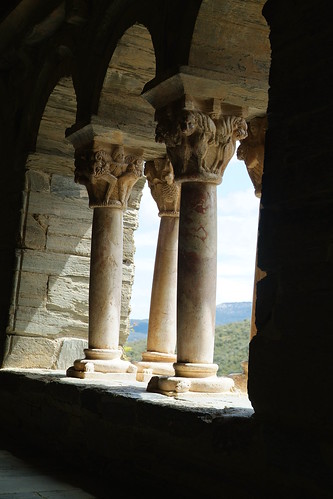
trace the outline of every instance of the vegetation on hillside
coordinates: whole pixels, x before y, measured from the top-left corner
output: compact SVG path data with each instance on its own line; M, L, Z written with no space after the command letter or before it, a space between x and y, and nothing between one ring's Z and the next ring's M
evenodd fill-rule
M238 372L243 373L241 362L248 359L250 331L250 320L248 319L243 320L243 321L217 326L215 330L215 339L214 362L219 365L218 375L220 376Z
M246 319L243 321L217 326L215 330L215 339L214 362L219 365L218 376L224 376L233 373L242 372L241 362L248 359L248 355L250 331L250 320ZM147 341L144 339L127 343L124 348L126 357L131 361L140 361L142 352L145 352L147 348Z

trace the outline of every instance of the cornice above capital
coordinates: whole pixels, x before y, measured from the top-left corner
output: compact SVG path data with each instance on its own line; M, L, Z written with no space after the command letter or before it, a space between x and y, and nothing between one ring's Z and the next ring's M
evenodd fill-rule
M206 101L215 99L227 105L236 108L241 109L241 116L249 119L265 111L267 107L267 89L264 84L260 89L260 82L253 82L253 86L247 81L230 82L230 76L217 71L206 70L198 67L188 66L179 66L174 74L169 74L163 79L159 77L152 80L146 84L141 95L157 110L183 98L184 95L189 95L196 99ZM231 112L224 114L228 114L236 115L240 113Z
M71 143L75 149L77 149L89 146L92 142L97 141L106 145L106 147L114 145L123 145L123 137L122 133L116 130L111 130L105 124L105 126L99 123L94 123L93 117L90 123L84 125L76 124L66 130L66 137L67 141Z

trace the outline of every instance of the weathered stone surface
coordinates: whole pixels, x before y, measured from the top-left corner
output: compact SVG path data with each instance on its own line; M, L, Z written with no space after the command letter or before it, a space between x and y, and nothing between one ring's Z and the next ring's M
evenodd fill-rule
M68 176L53 174L51 178L50 192L57 195L62 198L68 197L73 199L88 199L88 195L85 187L79 184L74 181L74 175Z
M46 152L37 152L29 156L26 164L29 169L34 170L43 171L49 173L65 173L70 176L74 174L74 170L73 151L70 151L70 156L53 156Z
M65 276L69 275L78 277L82 276L87 277L89 276L89 258L84 256L68 255L52 252L34 251L26 249L22 253L23 260L22 265L22 270L29 272L37 272L41 273Z
M134 250L133 252L134 244L134 232L132 229L128 228L123 230L123 259L127 264L130 263L134 264Z
M63 219L82 220L91 220L91 211L87 209L87 199L82 199L60 198L54 194L39 193L31 192L29 199L29 212L36 213L40 213L44 215L51 215L63 218Z
M72 236L66 236L62 234L58 234L52 233L50 229L47 235L47 239L46 248L48 251L66 254L83 256L90 257L91 244L91 240L87 238L78 237Z
M40 171L28 170L26 173L26 185L25 187L27 191L42 192L50 192L50 174Z
M58 277L50 276L48 280L47 306L49 310L63 310L67 312L73 312L73 318L80 316L84 317L87 322L88 315L88 305L89 283L89 279L81 277L76 278L74 277Z
M31 368L60 369L66 370L73 363L75 359L82 357L84 348L87 348L88 343L86 339L68 338L53 340L45 338L34 338L33 341L30 337L20 336L12 336L10 340L11 349L11 353L10 357L6 358L3 366L7 368L7 362L10 367Z
M61 311L49 309L37 308L18 306L16 309L14 328L15 332L19 333L23 333L35 336L44 337L51 337L74 336L78 338L86 338L88 329L88 321L81 315L74 319L73 314L62 310Z
M44 307L46 303L47 298L48 276L44 274L32 272L24 272L24 271L20 273L20 280L18 298L18 303L23 306L35 308L40 306Z
M65 370L73 364L75 360L84 357L84 349L88 347L88 342L87 340L72 338L66 338L61 341L60 349L57 360L54 368L57 369Z
M10 341L10 354L4 361L4 367L43 368L54 368L60 347L60 343L46 338L33 338L15 335L17 336L11 336Z
M128 207L124 213L123 224L125 229L128 228L135 230L138 228L138 214L137 209L129 208Z
M90 208L88 213L87 211L87 219L81 219L73 221L73 223L69 222L68 219L61 218L54 216L48 216L49 226L48 231L58 235L70 236L80 238L91 239L91 224L93 212Z
M126 211L124 215L124 223L125 221L127 212L129 212L131 208L132 209L137 210L139 209L142 196L142 192L145 184L146 183L146 179L143 175L136 183L133 187L131 194L128 201L128 206Z
M45 248L46 242L46 235L48 223L47 217L45 217L42 215L34 215L28 214L26 220L26 228L24 232L24 236L23 243L24 247L31 249L41 250Z

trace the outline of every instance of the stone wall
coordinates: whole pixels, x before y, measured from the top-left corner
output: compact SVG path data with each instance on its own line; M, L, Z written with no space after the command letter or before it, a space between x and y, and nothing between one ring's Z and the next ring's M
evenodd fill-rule
M333 244L332 230L333 224L333 170L331 164L331 114L332 90L328 69L332 63L332 28L325 9L325 2L298 2L290 9L290 2L269 0L266 4L263 12L271 29L272 62L270 73L270 96L259 228L258 251L258 266L268 274L259 282L257 290L256 321L258 333L250 343L249 366L249 397L258 415L290 424L321 428L328 435L332 428L329 405L331 401L327 394L331 375L333 278L332 252ZM315 394L317 403L307 404L310 394ZM314 39L310 33L320 33L320 40Z
M75 359L81 356L87 344L88 330L88 301L92 210L88 206L86 189L73 181L72 177L29 170L26 174L26 188L24 194L24 209L22 213L21 247L17 249L15 287L12 299L9 322L7 330L8 337L4 367L39 367L65 369L70 366ZM134 276L134 232L137 227L137 212L143 185L142 181L132 195L128 210L124 214L124 244L123 277L120 342L123 345L129 333L129 315L131 292Z
M65 141L65 127L74 120L75 101L70 79L64 78L51 95L44 113L38 136L36 152L29 156L26 165L25 184L22 196L21 225L16 251L15 279L11 302L3 367L28 367L65 369L72 365L74 360L83 356L83 350L87 345L91 229L93 210L88 207L88 196L85 187L74 182L74 152L72 146ZM138 211L145 179L141 178L133 190L124 217L124 245L120 345L124 344L128 336L131 292L134 278L134 232L138 226Z

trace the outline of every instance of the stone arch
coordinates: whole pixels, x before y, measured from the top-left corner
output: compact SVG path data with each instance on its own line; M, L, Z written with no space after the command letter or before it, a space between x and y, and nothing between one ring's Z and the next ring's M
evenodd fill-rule
M270 64L270 58L269 29L261 11L264 4L264 0L246 3L232 0L203 0L197 18L193 34L189 58L189 67L200 76L210 79L211 90L213 97L220 98L230 104L248 108L249 117L265 114L268 100L268 76Z
M65 369L79 356L86 344L88 316L87 296L88 292L91 213L87 205L85 188L73 182L74 163L72 147L65 139L65 129L75 120L76 110L76 97L71 77L62 77L50 94L41 119L36 141L36 150L29 155L26 164L20 237L16 252L15 290L13 294L7 336L6 356L3 364L15 367Z
M144 25L137 23L126 30L118 42L108 65L100 95L98 106L97 115L92 117L92 122L97 131L103 133L104 127L111 141L139 148L144 150L144 160L156 157L163 148L154 142L155 132L154 109L141 95L145 84L155 77L155 53L150 34L148 30Z
M143 24L136 23L127 29L119 40L107 67L98 105L97 115L93 115L91 121L95 133L114 144L120 144L143 152L144 160L156 157L164 151L164 147L155 143L155 133L154 108L141 96L144 85L155 76L155 53L150 34L147 28ZM143 176L133 187L128 203L128 209L124 211L123 256L123 270L121 316L122 327L120 331L119 343L123 345L126 341L130 327L130 303L135 272L134 263L134 233L138 225L138 213L145 179Z

